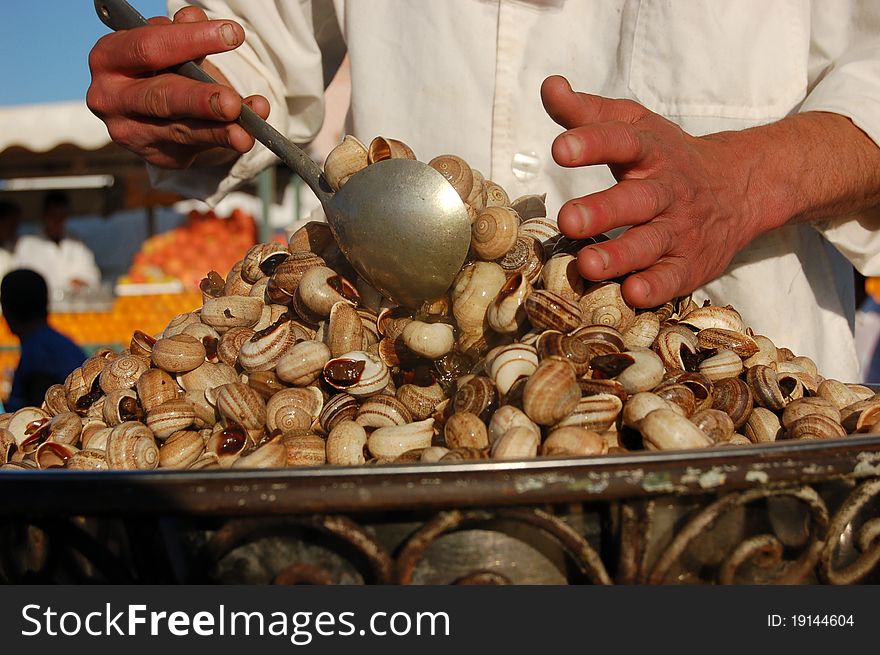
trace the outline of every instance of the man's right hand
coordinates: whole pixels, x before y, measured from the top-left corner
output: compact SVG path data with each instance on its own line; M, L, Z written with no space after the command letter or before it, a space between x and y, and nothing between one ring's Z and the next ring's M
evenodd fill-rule
M236 91L223 84L225 80L213 66L202 61L206 55L234 50L245 40L241 25L229 20L209 20L202 9L187 7L176 13L173 21L163 17L150 19L151 26L111 33L101 38L92 49L89 58L92 80L86 98L89 109L103 120L113 141L134 152L151 164L164 168L180 169L190 167L197 159L202 163L216 164L231 159L253 148L254 139L235 123L243 102L265 119L269 113L269 103L263 96L251 96L243 100ZM220 84L208 84L192 80L166 70L189 60L198 61Z

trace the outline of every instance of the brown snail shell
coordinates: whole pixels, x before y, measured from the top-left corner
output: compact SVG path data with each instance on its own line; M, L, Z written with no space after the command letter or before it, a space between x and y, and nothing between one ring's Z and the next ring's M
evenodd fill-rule
M472 225L471 249L477 258L486 261L490 261L502 258L515 245L518 235L519 217L512 208L501 206L489 206L478 213Z
M180 388L173 378L166 372L160 369L149 369L139 377L135 386L142 408L147 412L167 401L177 398L180 393Z
M540 241L533 236L520 232L514 245L497 263L506 274L521 273L531 285L536 285L540 277L543 267L548 255Z
M159 468L165 468L186 469L197 460L205 451L205 442L201 434L194 430L181 430L170 435L159 448Z
M433 381L427 385L411 383L401 385L396 392L396 396L407 410L415 421L423 420L431 416L440 402L447 398L439 383Z
M159 368L171 373L179 373L193 370L206 360L206 349L199 339L189 334L182 333L169 337L164 337L156 342L152 350L152 361ZM108 370L113 368L112 363Z
M428 323L421 321L414 320L406 324L401 337L405 346L412 352L420 356L430 359L438 359L452 350L455 343L454 331L452 325L440 322L434 323Z
M759 350L759 346L751 336L742 332L720 328L707 328L697 333L698 349L706 350L726 349L735 352L741 359L746 359L756 354Z
M129 348L130 354L140 357L149 361L151 358L152 347L156 342L156 338L139 330L135 330L131 338Z
M456 155L446 154L434 158L427 163L436 170L452 185L463 201L467 202L474 186L474 175L473 171L466 161Z
M248 431L241 425L231 421L228 425L216 424L213 428L210 435L205 443L205 454L213 456L220 467L229 468L241 455L246 449L250 441ZM194 468L194 464L189 467Z
M115 426L109 433L105 450L108 468L115 469L135 470L140 469L156 469L159 461L159 452L153 434L145 424L133 421L129 421Z
M579 377L587 373L594 353L590 346L576 337L568 336L556 330L547 330L540 335L535 344L540 359L555 356L568 360L574 367L576 373Z
M388 159L404 159L415 160L416 158L411 148L407 145L399 140L377 136L371 142L367 150L367 162L371 164Z
M127 421L142 421L144 417L144 411L139 402L136 392L131 389L124 388L114 390L106 395L102 408L102 416L104 421L107 425L112 427Z
M195 409L191 402L184 398L177 398L167 401L153 408L147 412L145 423L157 439L163 440L172 434L190 427L195 419Z
M104 393L123 388L132 388L140 377L150 366L142 358L126 354L115 359L102 369L99 378L99 385Z
M517 198L510 202L510 206L515 210L523 222L535 218L545 218L547 214L546 203L546 194L528 194Z
M539 360L536 348L520 343L516 343L499 347L490 352L486 357L489 375L501 395L505 396L516 381L521 378L527 378L533 374L538 366Z
M536 457L540 443L540 437L527 427L512 427L493 443L490 452L492 458L502 460L531 459Z
M688 325L699 331L706 329L715 328L738 332L746 333L746 328L740 314L730 306L718 306L709 305L701 307L697 307L681 316L681 323Z
M381 359L369 353L361 351L352 351L340 357L329 359L323 368L323 378L330 386L356 397L370 396L379 393L387 387L391 380L389 369Z
M509 207L510 203L510 199L507 193L502 186L490 180L485 180L485 190L486 196L485 205L487 208L496 206L503 207ZM517 213L517 226L520 221L519 215Z
M489 447L488 434L486 424L476 415L469 412L458 412L449 417L444 426L444 434L447 447L451 449L467 447L480 449Z
M684 416L691 417L697 410L697 401L692 389L683 383L669 383L658 385L654 390L655 394L680 408Z
M511 405L503 405L494 412L488 426L487 432L490 444L494 444L498 439L511 429L515 427L523 427L529 429L534 432L536 437L540 439L541 433L540 427L529 418L523 411L516 407Z
M358 410L358 400L354 397L346 393L340 393L333 396L325 403L319 418L319 422L325 434L329 434L337 424L345 420L354 420Z
M524 308L534 328L556 330L567 333L576 329L582 322L582 312L580 306L552 292L544 290L535 290L525 299Z
M701 409L693 414L690 419L695 425L708 435L712 442L717 444L721 443L728 442L735 432L734 423L727 413L716 409Z
M307 386L320 378L324 366L331 358L331 353L329 347L320 341L306 340L291 346L278 361L275 368L275 372L281 380L296 386Z
M622 409L621 416L623 426L638 430L639 422L650 413L658 409L667 409L683 415L684 413L680 406L674 404L656 393L647 391L637 393L629 397Z
M221 297L208 300L203 306L201 313L201 321L215 329L220 333L230 328L237 327L252 327L259 321L262 315L264 304L260 298L256 298L245 295L226 295Z
M781 419L783 427L788 430L793 422L805 416L816 414L820 414L829 418L837 423L841 423L841 412L829 401L820 397L806 397L794 400L787 405L783 411Z
M289 304L292 300L296 289L306 271L313 267L328 266L324 259L315 253L306 251L292 251L286 259L277 266L269 279L266 289L266 296L270 301L283 304Z
M66 466L67 470L108 470L108 465L104 451L88 450L84 449L74 453L67 461Z
M331 357L338 357L348 352L362 349L364 328L361 317L353 304L347 301L338 301L331 308L327 325L327 333L325 341L330 350Z
M711 446L712 442L708 435L688 419L669 409L655 409L639 421L638 428L641 433L646 448L650 450L666 450L699 448Z
M344 277L332 269L326 266L315 266L305 271L294 294L293 307L299 316L305 321L315 323L323 319L327 319L334 304L340 301L357 302L359 297L356 287Z
M276 269L287 257L289 253L284 246L274 241L266 243L260 243L251 247L243 258L240 273L243 280L251 284L255 284L262 279L272 275ZM262 294L248 293L262 298Z
M745 436L753 443L773 442L782 437L783 433L782 425L779 418L775 413L768 409L763 407L755 407L752 411L744 427Z
M236 366L241 346L247 341L254 336L255 331L248 327L235 327L227 330L220 338L217 347L217 353L220 360L227 365L232 367Z
M270 371L275 369L277 363L295 342L295 336L292 334L290 316L285 314L277 321L262 330L257 331L240 345L237 361L240 367L247 372L251 373L257 371Z
M327 156L324 163L324 176L331 188L336 191L343 186L351 176L364 168L368 165L368 152L366 146L355 137L351 135L346 135L341 143L334 147ZM293 243L290 249L294 249Z
M401 425L412 422L413 418L405 404L396 397L384 394L380 394L363 399L358 410L354 421L365 427L374 428L388 427L395 425Z
M476 415L485 420L494 411L498 401L498 394L492 379L483 375L460 379L456 392L452 400L452 408L454 413L468 412Z
M384 427L374 430L367 439L367 448L373 457L394 459L405 452L417 448L430 447L434 432L433 425L435 419L429 418L424 420L399 426Z
M601 455L607 453L608 445L599 433L582 427L566 426L552 431L541 446L540 454L547 457L556 456L566 456L575 457Z
M327 463L333 465L357 465L365 463L364 451L367 440L367 434L363 426L348 418L339 422L329 434L326 443L326 455Z
M653 345L659 333L661 326L660 320L657 314L649 311L637 314L623 333L623 339L626 349L643 348L651 348Z
M490 305L506 282L506 278L504 272L498 264L491 262L484 262L478 261L463 268L456 278L451 291L454 316L462 332L477 333L482 333L487 310Z
M606 325L614 328L622 332L626 330L635 318L635 312L623 299L620 284L615 282L600 282L587 289L579 301L582 314L582 323L588 325Z
M523 409L527 416L537 424L547 426L556 424L575 409L580 398L580 389L577 383L574 367L568 361L557 358L549 358L542 361L535 372L528 378L523 393Z
M698 367L699 372L703 374L713 382L727 378L733 378L738 376L742 372L743 368L742 361L739 355L732 350L725 348L720 348L715 354L701 361Z
M663 362L666 369L673 370L693 370L692 364L697 361L698 338L691 330L684 326L676 324L662 327L657 336L653 347Z
M266 405L266 424L269 431L273 433L277 431L284 434L309 430L318 419L324 406L324 398L319 388L315 387L285 389L278 392L269 399Z
M796 419L788 427L785 433L786 438L791 439L825 439L845 437L847 433L843 426L832 418L822 414L809 414Z
M713 388L712 408L723 411L731 417L736 431L740 430L749 418L753 408L752 394L748 385L742 380L738 378L728 378L714 382Z
M291 434L282 436L282 440L286 449L286 465L291 467L300 466L316 466L326 464L326 442L320 435L308 433L310 434Z
M279 468L285 466L288 461L288 448L285 442L280 435L263 444L253 451L242 456L233 462L232 468L249 468L256 469Z
M221 386L221 385L239 381L238 373L232 367L222 362L218 363L205 362L195 369L177 376L180 388L186 391L203 391Z
M262 429L266 422L266 404L258 392L243 383L235 382L236 383L225 384L207 393L209 402L213 391L215 405L222 416L231 422L236 423L249 431Z
M517 272L507 280L487 309L486 316L489 326L494 330L502 334L514 334L520 332L526 326L528 319L524 305L527 298L532 291L532 286L529 282L521 273Z

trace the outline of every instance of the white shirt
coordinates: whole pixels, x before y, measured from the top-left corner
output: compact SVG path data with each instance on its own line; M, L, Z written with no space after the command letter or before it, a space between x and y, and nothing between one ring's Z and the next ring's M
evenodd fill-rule
M269 121L294 141L306 144L317 133L323 118L322 93L328 77L321 65L337 62L344 43L334 35L334 8L351 61L352 97L349 131L366 142L379 135L402 139L423 162L445 152L459 155L514 196L546 192L550 217L568 199L609 187L614 181L606 166L564 170L553 163L549 146L561 130L544 112L538 95L541 82L549 73L566 75L576 90L607 96L633 98L695 135L745 128L778 120L795 111L820 110L844 114L880 144L880 3L875 0L759 0L671 2L667 0L331 0L202 1L211 18L236 18L248 35L242 48L211 58L241 94L263 93L273 106ZM726 274L695 293L695 299L734 305L756 332L815 360L825 376L853 382L859 378L852 333L853 280L847 259L865 275L880 275L880 211L819 224L788 226L765 235L736 256ZM229 170L180 173L154 171L155 182L214 201L276 159L259 144ZM182 6L181 0L169 0L172 12Z
M99 286L101 277L92 252L88 247L76 238L65 236L58 244L41 235L26 235L19 238L15 250L15 267L20 268L28 268L40 273L46 281L51 298L61 290L71 289L73 280L79 280L91 287Z

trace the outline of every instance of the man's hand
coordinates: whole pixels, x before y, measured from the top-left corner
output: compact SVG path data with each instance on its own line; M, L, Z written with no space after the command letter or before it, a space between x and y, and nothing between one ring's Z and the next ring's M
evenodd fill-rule
M150 19L151 26L111 33L101 38L92 49L89 59L92 81L87 94L87 103L92 112L104 121L113 140L151 163L164 168L187 168L196 160L214 163L232 158L251 149L255 140L234 122L239 115L242 99L234 90L223 84L206 84L166 71L171 67L190 60L201 61L206 55L233 50L244 42L244 31L237 23L227 20L209 21L202 9L187 7L177 12L173 21L162 17ZM261 96L250 96L243 101L264 118L269 114L268 102ZM225 81L215 68L205 63L206 69L220 82Z
M549 77L542 86L542 98L549 115L567 130L554 140L551 153L558 164L569 167L607 164L618 183L609 189L567 201L557 216L560 230L571 238L584 238L625 226L632 226L619 237L582 250L577 258L580 272L587 279L600 280L631 274L623 283L623 293L628 302L639 307L653 307L677 295L682 295L721 275L736 252L769 227L762 225L749 200L754 181L726 137L720 136L696 138L684 132L680 127L633 101L610 99L572 91L564 77Z

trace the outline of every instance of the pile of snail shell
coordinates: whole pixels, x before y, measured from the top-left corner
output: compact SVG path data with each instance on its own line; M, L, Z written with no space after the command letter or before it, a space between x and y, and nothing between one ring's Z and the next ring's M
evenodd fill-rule
M623 301L618 282L588 283L577 274L575 254L585 244L560 236L539 195L513 199L458 157L446 154L428 162L450 181L465 202L472 219L472 249L448 293L416 310L394 306L354 272L341 254L326 223L309 222L292 234L287 245L274 242L254 245L224 277L212 270L202 282L203 307L175 317L158 336L135 331L127 352L98 351L46 394L43 404L0 416L0 468L137 469L257 468L589 456L647 450L688 449L789 440L824 439L871 431L880 419L880 400L866 387L823 378L812 361L753 333L732 306L698 306L688 297L648 310L635 311ZM335 189L362 167L388 157L415 157L400 141L378 137L368 146L348 136L327 158L324 175Z

